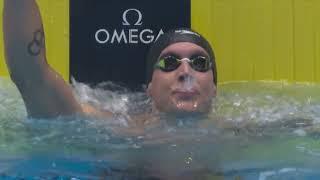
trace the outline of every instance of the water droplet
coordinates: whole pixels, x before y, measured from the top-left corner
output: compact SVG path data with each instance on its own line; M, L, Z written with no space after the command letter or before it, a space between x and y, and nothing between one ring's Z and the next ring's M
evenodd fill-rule
M185 160L186 165L187 164L191 164L193 159L191 158L193 157L187 157Z
M241 102L239 101L235 102L234 101L233 105L239 107L241 104Z

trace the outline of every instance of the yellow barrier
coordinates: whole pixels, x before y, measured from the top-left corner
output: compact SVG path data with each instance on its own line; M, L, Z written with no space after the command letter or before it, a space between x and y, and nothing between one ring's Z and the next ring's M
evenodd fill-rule
M49 63L62 75L65 80L69 79L69 0L37 0L38 5L39 5L42 17L44 23L44 27L46 36L46 51ZM1 52L0 61L0 76L4 76L8 75L4 61L3 42L1 38L0 47L0 54ZM2 18L3 0L0 0L1 16L0 21L1 35L2 37Z
M192 0L192 28L205 35L211 42L216 52L219 76L218 78L220 82L228 81L251 80L278 80L299 81L320 82L320 0L314 0L209 0ZM46 37L47 54L49 62L67 80L69 76L69 0L38 0L44 22ZM8 75L4 64L3 49L3 44L1 41L0 46L0 75ZM1 15L2 11L3 0L0 0Z
M320 0L212 0L192 0L192 27L206 35L210 40L214 47L217 55L219 81L258 80L279 80L320 82Z

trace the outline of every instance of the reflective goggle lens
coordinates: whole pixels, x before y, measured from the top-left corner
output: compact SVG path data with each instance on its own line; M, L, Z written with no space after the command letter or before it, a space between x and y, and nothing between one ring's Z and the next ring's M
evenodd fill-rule
M172 56L166 56L162 58L156 63L155 67L160 69L166 72L169 72L174 70L178 68L183 60L176 58L178 57ZM212 65L211 61L207 58L202 56L197 56L195 57L190 59L186 59L186 60L193 69L197 71L202 72L208 71L211 67Z

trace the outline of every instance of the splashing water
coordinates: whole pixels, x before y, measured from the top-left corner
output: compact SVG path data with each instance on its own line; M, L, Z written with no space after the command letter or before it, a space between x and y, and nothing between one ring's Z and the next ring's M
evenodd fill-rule
M178 109L185 109L194 110L198 108L198 102L195 98L187 96L186 97L182 96L176 103L176 105ZM194 91L195 83L195 78L192 76L186 76L182 82L181 81L181 85L180 90L183 91L188 92L192 92Z
M192 76L187 76L186 78L185 76L185 81L183 81L182 85L182 89L184 89L188 91L191 91L194 86L195 80L196 79Z
M33 177L71 177L85 179L113 178L142 179L152 178L163 179L217 179L221 178L230 179L240 178L245 179L288 179L292 178L305 179L309 177L320 177L318 169L320 161L319 131L320 85L308 84L288 84L280 82L256 82L234 83L220 85L217 97L214 101L214 106L209 118L201 120L203 124L199 126L191 122L194 117L189 117L191 124L181 123L176 126L164 124L147 129L140 135L122 135L118 133L118 129L133 130L129 123L139 114L150 111L150 101L144 92L132 92L124 88L111 83L105 83L93 88L81 83L73 82L78 100L83 103L88 103L103 110L108 110L120 115L116 117L117 123L113 121L80 117L60 117L52 120L36 119L27 119L23 102L17 90L9 80L0 79L0 174L4 177L14 177L18 178ZM189 79L183 86L187 89L192 87L195 80Z

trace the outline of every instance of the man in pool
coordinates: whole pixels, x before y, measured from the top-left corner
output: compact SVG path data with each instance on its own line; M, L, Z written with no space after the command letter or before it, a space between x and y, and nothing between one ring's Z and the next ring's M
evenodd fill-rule
M20 92L24 101L29 117L38 118L50 118L75 114L82 114L103 117L110 117L113 113L98 110L88 105L83 105L78 102L73 94L71 86L63 80L59 74L53 70L47 62L46 57L44 31L39 10L34 0L4 0L3 24L6 62L10 73L10 77L16 85ZM152 45L147 60L147 93L152 100L152 110L156 112L161 112L171 114L205 114L211 111L212 98L216 96L217 75L214 55L209 43L200 34L188 29L177 29L169 32L160 37L157 42Z

